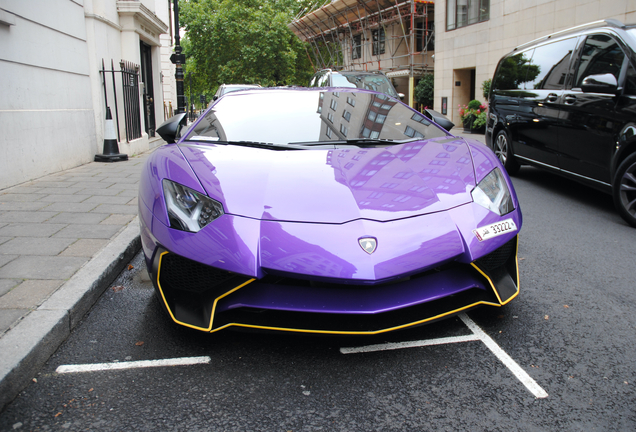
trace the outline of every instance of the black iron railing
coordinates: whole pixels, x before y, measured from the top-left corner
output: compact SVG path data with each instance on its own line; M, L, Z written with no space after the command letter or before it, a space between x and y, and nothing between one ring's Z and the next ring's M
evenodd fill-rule
M111 74L111 90L114 97L116 124L118 139L121 142L119 116L119 105L117 99L117 87L115 77L115 73L120 73L122 81L123 106L126 141L129 142L142 136L141 127L141 114L139 96L139 74L140 66L128 61L120 60L120 70L115 70L111 59L111 70L106 70L102 59L102 69L100 72L103 78L105 105L108 110L108 94L109 92L106 72Z

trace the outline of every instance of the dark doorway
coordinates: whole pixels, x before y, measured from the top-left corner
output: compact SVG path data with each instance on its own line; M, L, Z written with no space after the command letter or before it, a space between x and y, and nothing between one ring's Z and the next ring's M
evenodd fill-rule
M471 68L470 73L470 99L471 101L475 99L476 92L475 88L476 84L476 70Z
M141 70L141 77L143 92L142 96L144 109L143 108L145 123L145 130L150 137L154 137L155 133L156 123L155 118L154 99L153 76L152 65L151 46L143 42L140 42Z

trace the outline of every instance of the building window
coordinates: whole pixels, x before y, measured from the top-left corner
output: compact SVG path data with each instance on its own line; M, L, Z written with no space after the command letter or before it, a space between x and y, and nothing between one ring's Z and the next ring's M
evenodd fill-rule
M351 114L349 111L345 110L344 109L342 117L348 122L350 122Z
M422 138L424 137L423 134L415 130L409 126L406 126L406 128L404 134L405 135L412 138Z
M348 133L348 128L343 124L341 124L340 128L340 132L345 136L343 137L347 137Z
M451 30L480 22L489 20L490 0L447 0L447 30Z
M385 53L385 33L384 28L380 27L379 29L372 31L372 42L373 40L372 49L372 55L379 55Z
M361 35L355 35L354 37L353 35L352 46L352 59L360 59L362 56L362 52Z
M435 36L434 29L434 21L430 20L425 23L422 21L416 22L416 29L415 33L416 45L416 51L420 52L425 49L429 51L434 51L435 48L434 43Z
M352 97L347 97L347 103L352 106L355 107L355 99L351 98Z

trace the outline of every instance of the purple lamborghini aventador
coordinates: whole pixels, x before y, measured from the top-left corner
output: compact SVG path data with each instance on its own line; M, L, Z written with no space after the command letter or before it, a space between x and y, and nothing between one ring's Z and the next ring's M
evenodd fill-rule
M152 281L170 317L179 324L210 333L231 327L332 334L375 334L431 322L479 305L503 306L519 293L517 246L522 217L511 182L494 154L482 144L453 136L401 102L383 94L361 89L268 89L229 94L217 100L205 114L182 134L183 114L166 121L157 131L169 144L157 149L148 159L141 178L139 204L143 250Z

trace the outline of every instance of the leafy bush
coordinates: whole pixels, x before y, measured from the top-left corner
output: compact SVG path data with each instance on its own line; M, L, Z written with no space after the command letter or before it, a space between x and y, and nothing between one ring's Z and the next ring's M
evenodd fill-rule
M420 80L418 84L415 89L415 100L426 107L432 108L434 101L434 75L430 74L425 74Z
M483 94L485 100L488 101L490 90L492 80L490 79L486 79L488 80L483 81L481 88L482 88Z
M467 108L470 110L479 110L482 105L480 101L476 100L472 100L468 103Z
M459 112L462 123L468 120L472 120L471 129L478 129L482 127L486 124L487 118L486 113L487 107L477 100L471 100L468 105L459 105Z

